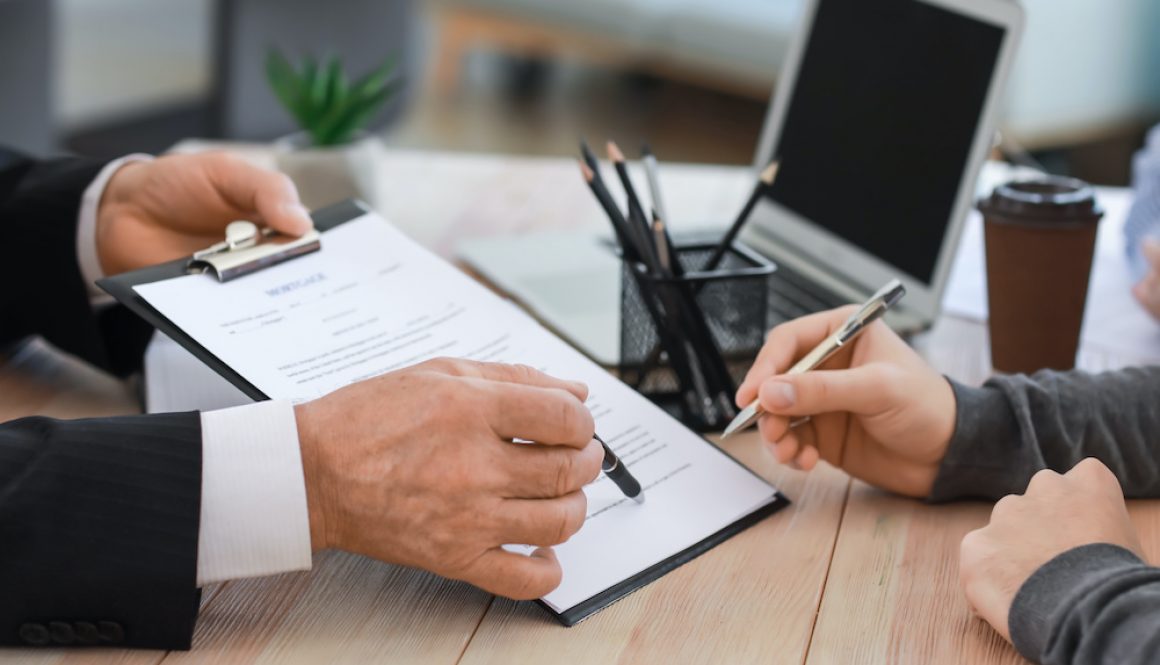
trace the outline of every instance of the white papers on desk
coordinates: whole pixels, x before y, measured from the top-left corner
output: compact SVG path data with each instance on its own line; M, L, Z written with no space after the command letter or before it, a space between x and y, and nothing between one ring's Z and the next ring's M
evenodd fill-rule
M431 254L375 215L366 215L325 233L321 251L221 285L209 275L193 275L136 287L136 292L167 318L270 397L301 401L319 397L345 385L440 356L527 364L553 375L586 382L591 390L588 404L600 433L644 485L648 501L640 506L628 500L603 476L585 489L589 501L587 522L577 535L556 550L564 571L563 585L543 599L561 613L695 544L777 499L775 489L538 325L530 317Z
M1130 291L1132 284L1124 248L1123 228L1132 200L1132 191L1128 189L1101 187L1096 189L1098 203L1105 208L1105 218L1100 222L1081 337L1081 349L1092 349L1138 360L1160 360L1160 324L1150 317L1134 299ZM968 218L944 297L944 312L985 322L988 315L984 240L982 215L974 209Z

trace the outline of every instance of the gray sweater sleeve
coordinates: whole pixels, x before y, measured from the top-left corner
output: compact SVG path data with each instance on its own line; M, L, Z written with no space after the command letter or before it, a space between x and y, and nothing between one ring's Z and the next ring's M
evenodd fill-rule
M1160 366L1099 373L1042 371L1032 376L1019 375L994 377L981 388L970 388L951 381L958 406L956 428L932 490L931 501L970 497L996 499L1011 493L1023 493L1033 473L1046 468L1064 472L1086 457L1097 457L1117 476L1127 497L1160 497Z
M1100 374L1041 372L1032 376L998 376L977 390L951 382L958 406L956 429L932 490L931 501L976 497L996 499L1007 494L1024 492L1032 474L1046 467L1063 473L1085 457L1097 457L1115 473L1128 497L1160 497L1160 368L1138 368ZM1026 658L1051 665L1160 663L1160 569L1150 567L1129 551L1106 543L1073 548L1040 567L1019 589L1008 617L1013 643Z

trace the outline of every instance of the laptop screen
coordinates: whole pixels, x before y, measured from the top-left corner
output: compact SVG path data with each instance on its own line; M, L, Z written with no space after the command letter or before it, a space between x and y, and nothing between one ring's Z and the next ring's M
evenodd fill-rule
M779 204L929 285L933 274L1003 42L1004 28L916 0L820 0L774 155L782 163L770 196Z

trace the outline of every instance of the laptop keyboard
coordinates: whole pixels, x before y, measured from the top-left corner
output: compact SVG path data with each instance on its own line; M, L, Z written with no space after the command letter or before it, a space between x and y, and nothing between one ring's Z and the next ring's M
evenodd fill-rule
M777 269L770 278L769 311L772 326L801 316L849 304L849 300L838 295L780 264Z

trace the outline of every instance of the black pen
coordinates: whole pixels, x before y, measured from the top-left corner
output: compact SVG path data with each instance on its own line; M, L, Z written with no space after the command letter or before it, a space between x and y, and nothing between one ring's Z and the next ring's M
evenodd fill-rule
M627 496L639 504L643 504L645 499L641 486L611 449L597 434L594 438L603 446L604 458L602 464L602 469L607 477Z

